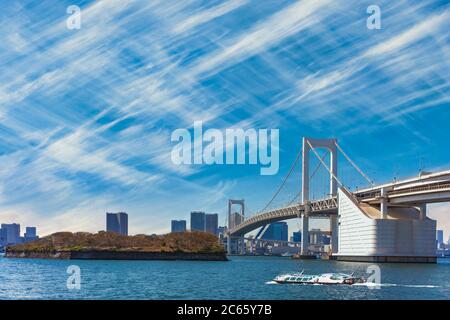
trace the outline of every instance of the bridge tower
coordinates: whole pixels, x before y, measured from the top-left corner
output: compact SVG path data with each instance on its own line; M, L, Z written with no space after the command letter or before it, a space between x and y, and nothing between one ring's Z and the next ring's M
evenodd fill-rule
M302 223L301 255L308 255L309 239L309 205L310 175L309 173L310 169L309 156L312 148L324 148L328 150L330 154L330 165L329 169L330 173L330 196L337 196L338 184L335 178L338 172L337 168L338 162L337 143L337 139L316 139L305 137L303 138L302 161L302 203L305 207L305 210L301 217ZM330 219L332 235L332 249L333 253L337 252L337 221L336 217L331 217Z
M245 218L245 200L243 199L235 200L237 199L229 199L228 204L228 230L243 222ZM243 236L241 239L236 239L237 245L237 252L240 249L241 253L243 253L245 244ZM228 254L232 254L232 240L231 236L228 236L227 241L227 250ZM240 205L240 213L232 213L232 205ZM239 247L240 244L240 248Z

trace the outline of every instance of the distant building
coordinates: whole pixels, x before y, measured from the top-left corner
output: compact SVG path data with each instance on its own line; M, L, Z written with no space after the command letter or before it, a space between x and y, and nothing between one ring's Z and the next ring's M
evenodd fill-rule
M209 233L211 233L215 235L218 235L218 214L216 213L212 214L206 214L205 217L205 231Z
M186 220L172 220L171 223L171 231L172 233L177 232L185 232L186 230Z
M436 233L436 244L438 249L443 248L444 241L443 238L443 230L437 230Z
M11 224L1 224L1 226L2 232L1 232L4 244L5 245L9 245L16 244L21 242L20 231L20 224L13 223Z
M244 220L243 216L239 213L237 212L235 212L230 215L230 219L229 223L230 229L238 225L244 221Z
M33 241L38 239L39 237L37 236L36 227L26 227L26 232L24 234L24 238L23 236L24 242L28 242Z
M190 223L190 227L191 231L205 231L205 213L203 212L197 211L193 211L192 213L191 211Z
M292 242L300 243L301 241L301 232L299 231L295 232L293 232L292 238Z
M226 226L219 226L218 228L218 232L219 236L220 234L224 234L226 232L227 228Z
M123 235L128 235L128 214L124 212L121 212L117 213L106 213L106 231L119 233Z
M224 244L224 240L226 231L227 231L227 227L223 226L219 226L218 229L218 236L221 243Z
M0 246L5 246L6 244L6 229L0 228Z
M276 223L271 223L267 229L263 234L261 238L262 239L267 240L288 241L288 226L286 222L274 222Z

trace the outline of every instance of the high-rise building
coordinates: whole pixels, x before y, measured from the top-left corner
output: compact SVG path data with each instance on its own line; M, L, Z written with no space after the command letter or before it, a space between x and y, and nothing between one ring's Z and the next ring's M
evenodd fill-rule
M171 231L172 233L177 232L185 232L186 230L186 220L172 220L171 223Z
M200 231L204 232L205 230L205 213L203 212L197 211L193 211L192 213L191 211L190 223L190 227L191 231Z
M24 234L24 242L27 242L36 240L40 237L37 236L36 227L26 227L26 232Z
M1 224L1 227L5 245L9 245L16 244L21 242L20 235L20 224L13 223L11 224Z
M212 214L206 214L205 217L205 231L216 235L218 234L218 214L216 213Z
M288 241L288 226L286 222L274 222L276 223L271 223L267 229L263 234L261 238L262 239L267 240Z
M128 214L124 212L121 212L117 213L106 213L106 230L109 232L114 232L119 233L123 235L128 235Z
M436 233L436 241L437 247L438 249L442 248L444 243L443 236L443 230L437 230Z
M300 243L301 241L301 232L299 231L295 232L293 232L292 241L293 242Z
M6 229L0 228L0 246L5 246L6 244Z

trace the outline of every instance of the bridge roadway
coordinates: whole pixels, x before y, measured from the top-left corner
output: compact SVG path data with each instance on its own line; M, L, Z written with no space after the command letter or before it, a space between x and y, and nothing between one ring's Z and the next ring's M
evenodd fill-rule
M382 188L386 191L386 195L389 205L402 205L417 206L428 203L446 202L450 201L450 170L435 173L425 174L415 178L395 182L353 192L359 201L374 205L380 204L382 199L381 192ZM307 207L305 204L296 203L288 206L263 212L252 216L230 230L229 235L233 237L239 237L260 227L274 222L301 217ZM338 197L334 196L327 199L309 201L309 217L326 217L330 215L337 214L338 209L337 198Z

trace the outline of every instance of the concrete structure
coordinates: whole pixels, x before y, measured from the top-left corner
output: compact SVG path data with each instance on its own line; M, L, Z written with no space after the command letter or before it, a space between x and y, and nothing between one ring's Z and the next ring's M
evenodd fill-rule
M305 210L301 216L302 224L302 232L303 238L301 255L308 255L309 241L309 215L311 208L309 204L310 196L309 192L310 188L310 174L309 161L310 151L313 151L317 155L314 148L324 148L328 150L330 155L330 166L326 168L330 171L330 196L336 196L337 192L337 178L338 161L337 163L338 156L337 152L336 139L315 139L304 137L303 139L302 162L302 203L305 204ZM336 220L331 220L330 223L336 223ZM337 243L333 243L333 247L337 247ZM334 224L331 228L335 228Z
M112 213L108 213L107 211L106 216L106 230L109 232L114 232L119 233L123 235L128 235L128 214L124 212Z
M434 237L436 228L436 221L426 218L421 218L419 210L412 208L391 208L384 214L379 208L358 202L355 196L344 189L339 189L339 209L338 213L339 227L338 231L339 243L338 251L335 255L338 260L382 262L432 262L436 261Z
M205 230L205 213L200 211L193 211L192 213L191 211L190 222L190 230L193 231L199 231L204 232Z
M238 200L234 199L229 199L228 204L228 230L236 227L243 223L245 219L245 201L242 199ZM245 250L245 244L243 236L238 238L234 238L229 236L227 238L227 250L228 254L240 252L242 254ZM233 205L240 205L240 212L236 212L232 213L232 209Z
M230 229L235 227L244 221L245 217L245 204L244 200L236 200L230 199L228 202L228 228ZM240 206L240 212L234 212L232 215L232 206L236 204Z
M20 224L13 223L11 224L1 224L2 234L4 245L11 245L21 243L20 230Z
M212 214L206 214L205 217L205 232L211 233L215 235L218 235L218 214L216 213Z
M318 229L311 229L309 232L309 237L310 235L309 242L311 244L317 244L328 245L330 244L330 240L327 234L329 234L329 232L323 232L322 230Z
M172 233L177 232L186 232L187 228L186 227L186 220L172 220L171 223L171 231Z

